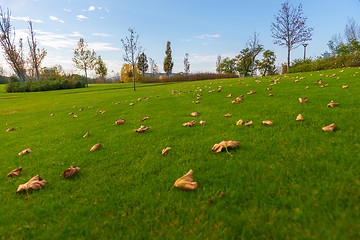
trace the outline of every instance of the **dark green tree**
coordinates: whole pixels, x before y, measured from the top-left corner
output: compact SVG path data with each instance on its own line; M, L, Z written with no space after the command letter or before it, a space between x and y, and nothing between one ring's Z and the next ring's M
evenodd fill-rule
M143 52L139 55L138 59L138 63L137 63L139 71L142 73L143 79L146 72L147 72L149 67L147 57L145 53Z
M263 58L262 60L257 62L258 69L260 73L262 76L273 75L276 73L276 67L275 65L276 57L274 52L270 50L267 50L263 52Z
M105 78L108 72L108 70L104 62L101 57L102 56L98 56L95 66L95 73L103 80L105 80Z
M163 68L168 77L169 76L171 75L174 64L172 60L172 55L171 44L169 40L166 45L166 50L165 52L166 56L164 60Z
M225 57L218 65L218 69L217 67L218 73L222 73L231 74L236 73L236 63L234 58L232 59Z

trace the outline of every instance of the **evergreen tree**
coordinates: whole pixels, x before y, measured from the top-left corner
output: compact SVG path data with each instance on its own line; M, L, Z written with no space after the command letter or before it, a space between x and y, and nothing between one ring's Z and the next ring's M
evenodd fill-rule
M138 62L138 68L141 73L142 73L144 79L144 75L146 71L147 71L149 67L147 57L145 53L143 52L139 55Z
M172 60L172 54L171 45L170 41L168 41L166 46L166 50L165 52L166 56L164 60L164 64L163 68L168 77L169 76L171 75L174 64Z

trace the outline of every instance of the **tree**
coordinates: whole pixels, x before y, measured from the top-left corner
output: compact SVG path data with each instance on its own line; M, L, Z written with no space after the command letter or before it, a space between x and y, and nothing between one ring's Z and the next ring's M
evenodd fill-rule
M165 55L166 53L166 56L164 60L163 68L168 77L169 76L171 75L174 64L172 60L172 54L171 45L170 41L167 41Z
M254 33L253 38L249 40L247 44L247 48L249 48L249 60L248 58L249 64L249 71L251 76L253 76L255 73L257 68L256 59L256 58L261 51L262 53L263 49L264 49L262 44L260 44L259 39L259 34L255 32Z
M142 52L139 57L138 60L138 68L142 74L143 78L144 78L145 73L148 69L149 67L147 57L145 53L143 52Z
M187 76L190 72L190 68L189 55L190 54L186 53L184 59L184 71Z
M220 69L220 65L222 61L221 56L219 55L217 56L216 67L216 71L217 73L221 73Z
M105 79L106 74L107 76L108 70L104 62L101 57L102 56L98 56L97 60L96 61L95 68L95 72L101 79L102 80L104 81Z
M236 73L236 67L235 58L231 59L227 57L223 59L218 66L218 72L221 73L232 74Z
M158 73L158 67L155 61L156 60L154 60L151 58L149 58L150 64L150 71L152 75L154 75Z
M236 56L234 60L236 65L236 70L239 74L240 75L244 77L247 77L251 75L251 70L253 63L253 58L251 50L248 47L240 51L239 55Z
M80 38L80 39L77 46L74 50L74 55L73 59L72 59L75 64L76 67L82 70L84 70L85 74L86 82L87 80L87 71L90 70L94 69L96 62L97 58L95 53L94 50L90 51L86 43L83 38Z
M129 28L128 31L130 32L130 36L129 37L125 37L125 39L121 39L125 53L123 56L124 61L128 63L132 66L132 72L135 72L136 64L137 66L137 61L141 51L141 47L139 44L138 39L139 37L133 29ZM136 87L135 82L136 78L136 74L134 74L133 77L133 85L134 91L136 91Z
M135 74L133 74L133 70L132 65L127 63L128 64L123 64L123 65L121 69L121 80L124 82L130 82L133 78L134 75L137 76L139 75L139 72L137 66L135 66L134 71L135 69Z
M4 52L4 57L15 73L19 77L21 81L25 82L28 78L26 71L25 62L23 54L23 50L22 39L20 39L19 44L19 48L16 47L15 43L15 30L13 30L11 23L11 15L10 11L4 12L0 5L0 44Z
M264 76L270 75L274 75L276 72L276 67L275 65L276 57L274 52L270 50L267 50L263 52L263 58L262 60L257 62L257 65L261 75Z
M41 49L37 48L37 42L35 38L35 34L33 30L32 22L30 21L29 20L29 25L30 37L27 38L28 43L29 47L29 56L28 60L31 66L31 70L32 74L36 76L36 80L40 80L40 67L43 60L47 54L47 52L45 49Z
M348 43L349 43L355 40L358 41L359 41L360 37L360 28L353 18L349 18L347 23L345 27L345 31L344 33Z
M287 67L290 68L290 56L291 50L297 48L302 44L312 39L313 28L307 27L306 22L307 18L303 16L302 4L300 4L296 7L290 4L287 0L282 6L278 13L276 17L276 21L271 23L271 28L272 36L275 40L274 39L274 44L287 47Z

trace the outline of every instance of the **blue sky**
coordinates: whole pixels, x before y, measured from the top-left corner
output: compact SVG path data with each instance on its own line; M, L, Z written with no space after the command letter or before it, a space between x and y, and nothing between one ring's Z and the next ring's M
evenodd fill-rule
M13 25L16 31L16 36L26 39L28 28L27 21L32 20L39 47L46 49L48 53L42 66L50 67L56 64L61 64L67 73L82 73L75 68L72 62L73 50L76 46L79 39L84 38L90 48L95 50L97 54L101 55L109 70L109 76L119 72L123 63L123 53L121 39L129 35L128 28L132 28L139 34L139 41L147 56L155 60L161 72L165 55L166 42L171 41L172 54L174 63L173 73L183 71L183 61L185 54L189 54L190 72L215 72L216 56L235 57L255 32L259 33L260 43L267 49L273 50L276 54L278 64L286 61L286 48L274 45L271 36L270 25L282 4L286 0L253 0L249 1L235 0L140 0L133 1L117 0L0 0L0 5L4 11L8 8L11 12ZM329 50L327 44L334 34L343 33L348 18L352 18L360 25L360 0L290 0L293 5L301 4L309 26L314 28L313 39L307 48L307 56L316 57ZM292 51L292 59L303 57L303 46ZM0 65L8 70L8 66L3 57L0 57Z

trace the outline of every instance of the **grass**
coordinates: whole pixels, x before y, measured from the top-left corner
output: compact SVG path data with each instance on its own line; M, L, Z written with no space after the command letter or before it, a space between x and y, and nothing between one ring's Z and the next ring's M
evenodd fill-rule
M360 224L360 132L358 128L360 69L347 69L260 78L260 84L253 79L229 79L170 84L139 84L135 93L129 84L92 85L88 88L37 93L5 93L0 85L0 238L6 239L217 239L358 239ZM175 180L184 174L191 168L200 187L196 191L170 190ZM39 175L48 182L41 190L31 191L28 200L25 193L15 194L18 185L27 182L33 175ZM231 151L232 157L225 152L214 154L211 146L223 140L238 140L241 146ZM80 167L81 171L70 179L63 179L62 172L72 165ZM5 174L21 165L24 169L19 177L8 178ZM321 128L334 122L339 128L334 132L323 132ZM240 119L254 121L253 126L247 127L234 125ZM150 130L139 135L133 131L141 125L149 126ZM244 93L245 100L237 104L231 104L231 100ZM17 154L29 146L34 152L21 157ZM94 153L88 150L97 142L104 146ZM313 83L321 78L329 85L323 88ZM183 127L182 123L197 120L195 127ZM340 105L335 108L325 107L331 99ZM273 120L273 126L261 125L262 120ZM169 145L172 149L164 157L161 150ZM306 97L310 100L303 105L298 102L299 97ZM124 125L113 124L119 118L127 119ZM296 123L295 118L300 112L305 119ZM201 112L199 117L190 117L192 111ZM5 132L8 127L16 127L14 132ZM201 119L208 123L204 126L197 124ZM87 130L91 135L87 138L81 138ZM202 95L199 104L195 104L198 94ZM274 79L280 79L278 84L269 83ZM145 122L139 122L145 116L150 117ZM349 89L342 89L341 85L349 85ZM257 91L252 95L246 95L251 90ZM225 98L231 92L234 98ZM222 91L217 93L218 86L222 86ZM223 117L230 112L232 117ZM272 92L275 97L267 97ZM70 112L79 117L73 118Z

